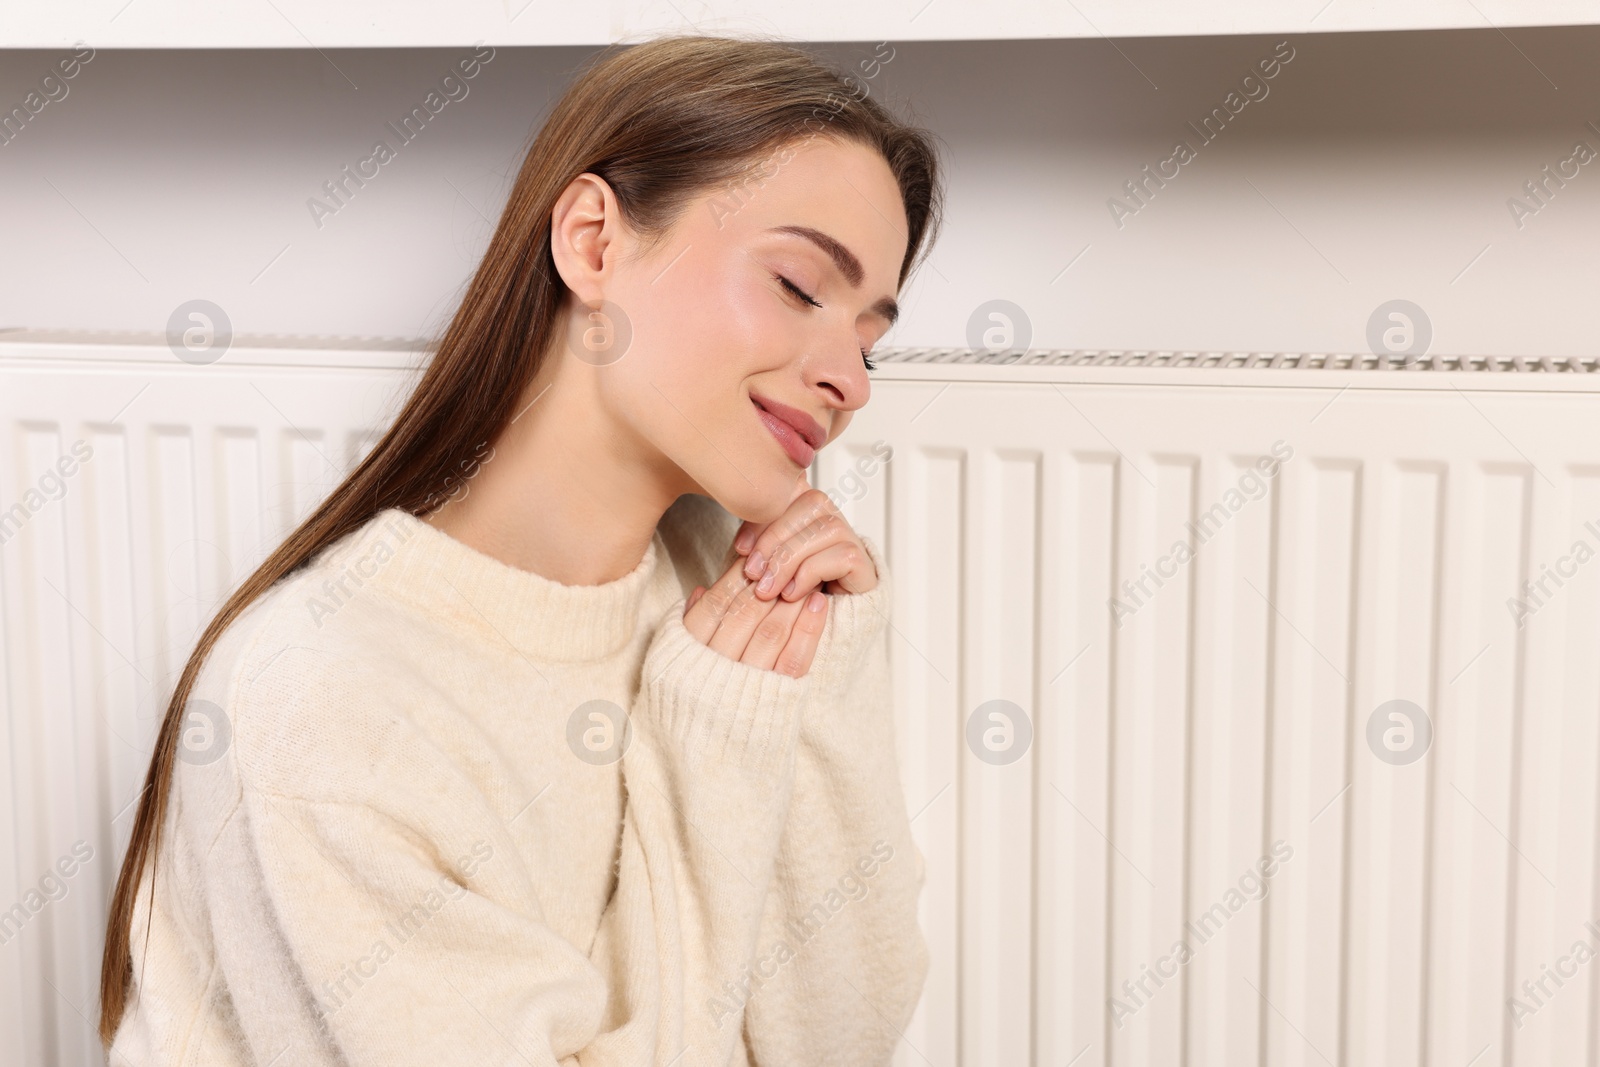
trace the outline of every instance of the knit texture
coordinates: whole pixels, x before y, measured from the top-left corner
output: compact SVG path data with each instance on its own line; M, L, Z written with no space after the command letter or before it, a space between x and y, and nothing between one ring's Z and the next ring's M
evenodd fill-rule
M812 669L799 679L740 663L702 644L682 624L686 594L725 571L738 521L706 497L686 496L668 510L637 568L611 583L572 587L500 563L399 509L384 510L273 587L229 627L205 663L188 704L160 850L141 883L132 924L133 987L109 1060L119 1065L648 1065L767 1067L885 1064L918 1001L929 963L916 911L925 868L911 836L895 755L887 645L891 579L875 543L864 538L880 582L870 593L834 596Z

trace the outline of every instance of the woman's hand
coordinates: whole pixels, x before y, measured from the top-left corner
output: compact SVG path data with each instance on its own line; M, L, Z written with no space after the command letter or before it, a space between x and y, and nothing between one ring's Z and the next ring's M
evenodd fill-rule
M744 574L756 582L755 595L765 601L779 596L785 601L797 601L817 587L828 593L866 593L877 587L879 577L862 541L825 492L809 487L802 477L785 514L769 524L743 523L733 545L744 559Z
M742 573L744 560L739 559L708 589L697 585L686 602L684 626L701 642L739 662L798 678L809 671L827 616L827 597L819 591L793 602L760 600L754 593L755 585Z

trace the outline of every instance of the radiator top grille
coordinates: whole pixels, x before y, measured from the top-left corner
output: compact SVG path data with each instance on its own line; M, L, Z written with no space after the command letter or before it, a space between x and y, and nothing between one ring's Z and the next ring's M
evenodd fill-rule
M1291 353L1192 351L1035 349L997 353L965 348L887 348L873 354L877 363L1057 366L1062 367L1135 367L1232 370L1248 369L1423 372L1575 373L1584 374L1600 373L1600 356L1569 357L1429 355L1407 359L1364 353Z
M872 354L879 364L930 364L1182 369L1189 370L1296 370L1577 374L1600 374L1600 356L1546 356L1428 355L1417 357L1392 357L1366 353L1328 353L1047 349L994 353L962 347L885 347ZM235 334L231 343L235 348L329 351L428 352L433 347L429 339L370 336ZM31 344L166 346L166 336L156 331L109 331L0 328L0 345Z

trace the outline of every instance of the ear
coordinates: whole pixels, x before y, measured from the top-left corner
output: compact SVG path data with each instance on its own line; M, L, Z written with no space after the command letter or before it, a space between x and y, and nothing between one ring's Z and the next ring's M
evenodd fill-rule
M552 255L558 274L580 303L594 307L600 307L618 255L618 240L621 235L620 211L613 190L600 176L585 172L572 180L552 207L550 243Z

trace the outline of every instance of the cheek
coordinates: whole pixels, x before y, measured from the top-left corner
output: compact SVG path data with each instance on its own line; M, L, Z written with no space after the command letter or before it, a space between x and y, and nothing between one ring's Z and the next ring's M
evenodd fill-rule
M685 275L686 289L679 298L693 308L692 325L698 336L706 338L708 350L750 358L773 352L785 326L792 325L786 318L786 310L765 274L739 256L691 278ZM739 368L742 372L752 372L762 368L753 365Z
M628 352L600 381L612 418L682 469L703 490L741 517L775 518L791 494L795 474L756 415L745 393L747 382L759 375L779 375L798 364L805 350L805 316L788 307L767 276L741 255L696 257L692 250L665 271L640 271L631 288L613 297L629 314L634 336Z
M749 404L741 399L744 380L761 369L773 337L782 324L773 313L783 309L749 272L709 269L690 252L663 273L642 272L637 283L613 298L628 316L633 334L628 351L600 381L614 414L649 438L657 448L680 462L706 446L707 437L721 443L742 428Z
M645 321L639 324L635 342L646 357L657 384L688 412L692 406L711 418L727 413L747 377L783 364L785 329L795 324L785 321L783 307L748 264L708 268L691 263L687 256L638 297Z

